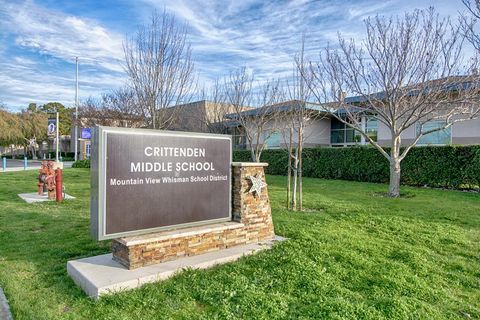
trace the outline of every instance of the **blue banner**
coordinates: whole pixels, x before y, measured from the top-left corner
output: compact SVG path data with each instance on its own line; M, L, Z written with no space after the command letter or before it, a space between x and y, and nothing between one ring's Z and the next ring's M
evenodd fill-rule
M48 136L55 136L56 134L56 119L48 119L48 123L47 130Z

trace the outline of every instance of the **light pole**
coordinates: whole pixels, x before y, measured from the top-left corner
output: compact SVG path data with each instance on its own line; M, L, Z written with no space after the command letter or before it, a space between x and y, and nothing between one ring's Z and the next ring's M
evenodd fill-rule
M77 161L78 147L77 149L78 143L78 57L75 57L76 67L76 81L75 100L75 115L74 144L74 160Z

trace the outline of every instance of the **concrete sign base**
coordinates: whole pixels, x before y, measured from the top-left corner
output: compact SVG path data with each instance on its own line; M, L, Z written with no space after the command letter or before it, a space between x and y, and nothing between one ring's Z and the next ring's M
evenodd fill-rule
M207 268L217 264L229 262L262 249L271 247L274 242L283 239L275 236L270 203L264 170L266 163L233 163L231 170L232 180L231 203L232 215L231 220L207 225L193 226L172 230L167 230L134 236L112 239L112 254L105 255L68 262L67 269L70 276L90 297L97 298L104 293L139 287L144 283L162 280L172 275L177 271L187 267L196 268Z
M203 269L237 260L243 256L251 255L261 250L271 248L274 242L286 240L278 236L273 239L256 243L233 247L231 248L175 260L130 270L123 266L119 263L112 259L112 254L106 254L67 262L67 272L77 285L81 287L91 298L97 299L102 295L140 287L144 284L167 279L183 269L188 268L199 269Z

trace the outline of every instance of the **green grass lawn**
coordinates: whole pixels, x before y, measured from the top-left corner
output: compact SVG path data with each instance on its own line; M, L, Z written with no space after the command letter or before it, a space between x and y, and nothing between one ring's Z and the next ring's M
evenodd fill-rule
M397 199L386 198L379 195L387 190L387 185L312 179L305 179L305 212L295 214L284 209L285 177L269 176L268 181L276 233L290 239L271 250L205 271L188 270L164 282L146 285L140 289L113 295L94 301L86 297L67 275L66 264L68 260L109 252L109 242L94 242L89 235L89 172L85 169L66 169L64 175L67 192L78 199L60 204L25 204L17 197L18 193L35 192L35 171L0 174L0 285L5 291L15 319L294 319L320 318L337 319L407 319L480 318L480 194L403 187L408 197Z

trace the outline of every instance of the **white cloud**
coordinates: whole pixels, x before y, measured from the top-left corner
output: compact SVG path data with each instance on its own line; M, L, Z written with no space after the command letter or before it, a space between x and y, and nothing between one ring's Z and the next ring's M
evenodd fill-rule
M99 66L112 71L122 71L121 62L123 56L122 49L122 43L123 37L104 28L95 21L68 15L58 12L48 10L36 5L29 0L21 4L14 2L9 3L2 9L6 14L7 21L3 23L3 28L8 28L10 32L14 34L16 44L24 49L36 51L56 57L70 62L78 55L85 63Z
M75 84L74 73L69 74L59 74L54 70L44 69L40 70L34 62L26 59L15 57L12 62L4 62L0 63L0 75L1 91L7 94L4 96L0 96L5 103L10 107L18 109L26 107L28 103L35 102L41 104L52 101L60 102L68 106L74 105ZM79 89L80 98L83 99L91 95L99 95L113 88L124 85L124 78L113 74L97 72L89 72L82 75L79 80ZM27 64L19 64L19 62L25 63Z
M438 0L388 0L384 1L372 0L319 1L305 0L282 1L246 0L143 0L135 3L136 9L144 14L154 8L161 12L165 9L175 14L178 19L188 23L193 54L201 82L210 81L221 76L238 67L245 66L255 71L257 78L261 80L274 77L285 77L291 73L294 54L299 51L302 33L306 33L306 56L315 57L321 49L329 44L336 44L338 31L345 37L360 40L364 37L363 19L370 15L380 14L391 15L435 5L440 13L456 15L461 6L460 1ZM61 12L61 8L57 10L47 9L30 1L20 3L12 1L1 5L0 11L0 98L10 105L18 105L41 99L45 101L54 100L69 104L73 102L74 79L73 64L75 55L80 57L80 91L82 99L123 84L125 77L122 67L123 55L122 45L123 35L108 28L98 21ZM35 60L29 56L8 52L11 47L36 55ZM139 24L148 23L148 15L143 15L143 21L134 21ZM59 68L58 61L68 62L67 67ZM112 8L112 15L120 15L124 13Z
M198 59L197 64L200 73L206 77L211 79L222 75L212 71L218 70L225 75L231 70L245 65L253 69L260 78L283 76L291 72L294 54L300 50L302 33L307 33L307 48L312 54L317 52L329 42L336 39L336 32L340 29L345 29L349 31L349 35L362 35L361 30L357 27L355 34L345 23L350 17L349 13L342 9L343 4L327 2L316 2L303 0L282 2L274 1L197 1L187 0L167 1L145 0L149 4L161 11L165 8L174 13L179 20L187 22L191 30L190 38L194 55ZM218 57L218 61L212 61L210 55ZM367 7L375 8L370 6L362 6L366 13ZM357 26L361 21L354 21Z
M62 13L57 11L48 10L29 1L19 3L13 2L4 4L0 10L1 20L0 24L0 38L9 38L15 41L0 49L0 98L11 107L18 108L23 107L30 102L44 103L50 101L57 101L69 105L73 104L74 96L74 58L78 55L80 66L80 98L85 98L90 95L97 95L104 91L122 84L125 78L122 65L123 57L122 43L123 37L118 34L107 29L95 21Z

